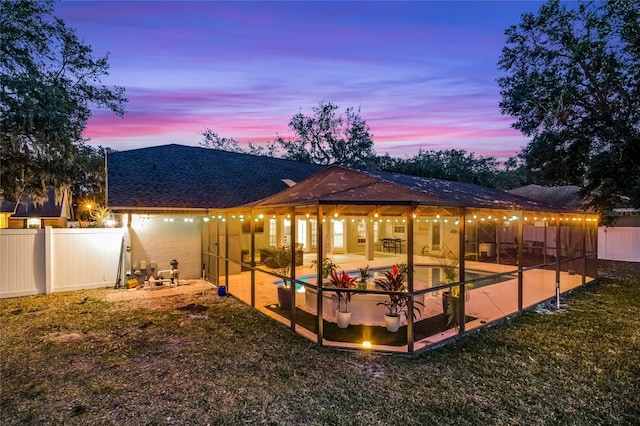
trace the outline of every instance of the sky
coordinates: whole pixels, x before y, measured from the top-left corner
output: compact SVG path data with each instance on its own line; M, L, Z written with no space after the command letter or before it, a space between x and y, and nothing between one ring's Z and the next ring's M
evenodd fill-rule
M514 1L383 2L274 2L64 1L56 5L55 14L76 30L79 37L92 47L96 56L109 52L110 75L101 82L125 87L128 101L123 119L106 110L95 110L83 135L93 144L123 150L173 143L196 146L202 141L201 132L208 128L222 136L235 138L242 144L272 142L276 136L293 137L288 124L294 113L312 114L312 108L323 101L336 103L342 112L348 107L357 108L370 127L376 152L402 158L413 156L420 150L461 149L481 155L505 159L518 153L528 140L511 126L514 118L501 115L499 108L500 94L496 79L503 74L496 65L505 41L504 29L519 22L522 12L536 12L542 2Z

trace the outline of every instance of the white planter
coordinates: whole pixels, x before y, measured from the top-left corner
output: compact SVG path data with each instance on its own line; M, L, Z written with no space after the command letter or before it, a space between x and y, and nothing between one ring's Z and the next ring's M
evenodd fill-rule
M347 328L349 325L351 317L351 312L343 312L337 311L337 326L340 328Z
M389 332L397 332L400 326L400 316L394 316L386 315L385 313L385 323L386 327Z

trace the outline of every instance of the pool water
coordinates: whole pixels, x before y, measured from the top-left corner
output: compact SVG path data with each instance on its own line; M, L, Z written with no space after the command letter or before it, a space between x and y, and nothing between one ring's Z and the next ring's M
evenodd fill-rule
M443 280L444 274L440 265L414 265L414 279L428 283L430 287L433 287L445 284ZM474 288L480 287L514 279L515 277L510 275L494 277L495 273L484 271L466 269L465 274L467 280L471 280L486 277L488 278L473 284ZM309 280L317 278L315 274L297 277L296 280L304 282L309 282ZM380 273L391 270L387 266L380 268L370 268L369 270L372 274L378 272ZM296 284L296 292L304 292L304 286L301 284ZM359 272L358 270L345 271L352 276L358 276ZM278 286L283 286L283 280L277 280L272 283Z

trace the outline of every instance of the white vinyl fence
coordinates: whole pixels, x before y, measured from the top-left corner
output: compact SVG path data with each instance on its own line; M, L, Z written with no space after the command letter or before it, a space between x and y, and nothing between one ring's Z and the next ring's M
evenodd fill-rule
M598 232L598 259L636 262L640 262L640 227L599 227Z
M48 227L44 229L0 229L0 298L4 298L73 290L110 286L114 285L117 277L123 233L123 229L104 229L96 228L74 229L56 229Z

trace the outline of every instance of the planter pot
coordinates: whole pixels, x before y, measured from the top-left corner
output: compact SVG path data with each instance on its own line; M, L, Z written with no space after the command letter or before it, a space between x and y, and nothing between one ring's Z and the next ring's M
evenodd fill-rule
M389 332L397 332L400 326L400 317L399 315L395 316L393 316L385 314L385 323L386 327Z
M367 289L367 281L365 280L361 280L357 282L359 283L358 284L357 288L363 290Z
M351 312L343 312L337 311L337 324L338 328L347 328L349 325L351 316Z
M450 293L451 292L447 291L442 293L442 303L443 311L445 318L448 318L449 304Z
M277 290L278 298L278 302L281 309L286 310L291 310L291 287L278 286Z

